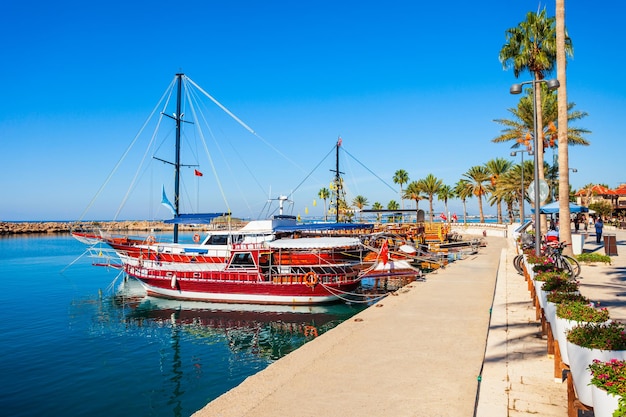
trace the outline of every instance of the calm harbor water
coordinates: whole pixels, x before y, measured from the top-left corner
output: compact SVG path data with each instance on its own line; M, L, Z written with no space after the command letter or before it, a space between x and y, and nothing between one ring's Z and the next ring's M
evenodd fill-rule
M4 313L0 325L0 387L0 409L3 415L20 416L112 416L188 416L269 364L360 311L365 307L340 304L324 307L298 308L266 308L167 301L146 297L137 282L125 282L116 270L92 266L89 258L76 259L85 251L85 246L68 235L54 236L0 236L0 274L4 287L0 293Z

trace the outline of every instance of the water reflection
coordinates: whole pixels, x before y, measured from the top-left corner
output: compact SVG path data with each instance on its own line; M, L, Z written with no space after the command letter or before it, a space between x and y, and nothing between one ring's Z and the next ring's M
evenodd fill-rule
M364 309L365 305L338 304L323 306L269 306L226 304L160 299L146 296L138 281L130 280L120 285L113 295L86 300L73 300L71 312L73 329L85 326L93 344L88 344L92 356L102 357L104 363L115 363L115 367L105 368L111 374L106 376L113 383L127 387L129 399L134 406L151 409L149 415L178 417L191 414L268 365L343 322Z
M117 303L130 308L125 317L126 325L143 326L145 321L149 321L172 327L190 337L210 343L224 340L232 353L246 352L273 361L289 353L308 341L326 332L365 308L363 305L350 305L342 303L322 306L272 306L214 303L162 299L146 296L138 297L125 289L116 296ZM129 281L126 286L133 285L133 281Z

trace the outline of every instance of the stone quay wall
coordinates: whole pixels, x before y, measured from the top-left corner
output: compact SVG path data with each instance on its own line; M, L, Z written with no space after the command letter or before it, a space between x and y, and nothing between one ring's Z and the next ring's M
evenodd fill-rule
M168 231L173 230L173 224L166 224L160 221L106 221L104 222L0 222L0 235L21 234L54 233L69 233L73 230L81 229L86 230L101 229L114 232L143 231L147 232L154 231ZM202 226L180 225L178 230L185 231L201 230L207 228Z

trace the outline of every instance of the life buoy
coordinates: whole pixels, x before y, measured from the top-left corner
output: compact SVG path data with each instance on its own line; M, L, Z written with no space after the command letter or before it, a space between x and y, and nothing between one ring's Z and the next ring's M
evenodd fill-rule
M155 237L153 236L149 236L146 238L146 242L149 244L155 243L156 241Z
M313 272L307 272L304 277L304 282L307 286L312 288L313 287L318 284L318 279L317 275Z
M311 336L316 337L318 336L318 332L316 328L316 327L308 325L310 326L304 326L304 334L306 337Z
M200 235L197 233L196 232L193 236L193 241L197 243L200 241Z

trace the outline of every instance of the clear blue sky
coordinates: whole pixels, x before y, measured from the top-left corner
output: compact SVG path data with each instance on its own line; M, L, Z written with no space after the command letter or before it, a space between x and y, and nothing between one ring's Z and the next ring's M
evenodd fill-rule
M79 219L177 71L186 73L300 167L285 164L283 174L263 177L258 181L274 195L290 192L321 161L341 135L345 149L390 185L395 171L404 168L415 181L431 173L453 186L470 167L500 156L511 159L509 145L490 142L501 130L492 119L507 118L520 97L508 94L509 86L517 81L511 71L504 71L497 57L508 28L518 25L528 12L546 7L549 15L554 15L554 1L417 2L412 0L379 2L335 1L302 2L282 1L252 1L50 2L25 0L4 5L0 18L2 52L0 100L1 181L0 220L30 220ZM566 1L566 25L574 46L574 57L568 62L568 100L590 115L576 125L591 130L591 147L570 147L571 183L575 189L589 183L604 183L613 188L626 181L624 165L624 125L626 118L626 84L623 80L625 34L623 30L624 2L613 0L592 5L581 1ZM346 160L346 181L351 195L363 194L372 202L399 201L398 193L359 169L360 165ZM320 215L322 204L312 205L319 189L328 186L334 162L331 157L315 173L314 180L296 191L294 213ZM115 214L134 172L130 170L86 212L85 219L109 219ZM228 200L234 215L256 217L267 197L256 193L250 182L239 185L247 200L234 196ZM152 202L134 200L126 206L120 218L168 218L156 195ZM201 194L216 193L208 184L209 165L201 165L205 180L189 187L202 187ZM205 199L201 211L223 211L221 198ZM452 202L450 209L461 214L460 202ZM477 214L475 198L469 205L470 214ZM268 159L262 163L274 167L280 162ZM530 74L523 74L519 81L531 80ZM437 201L435 211L444 207Z

